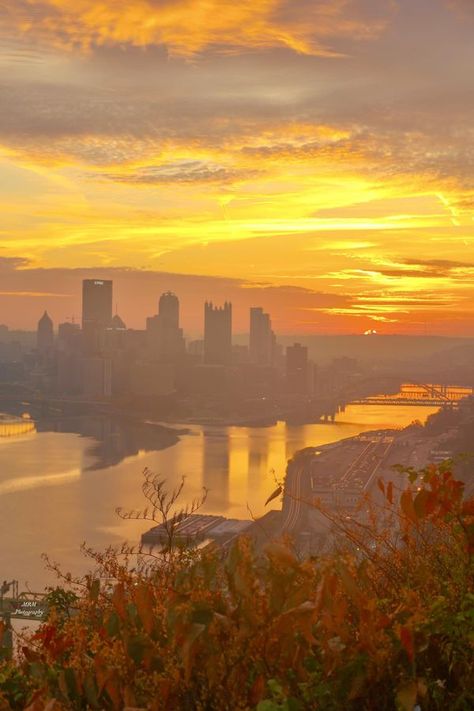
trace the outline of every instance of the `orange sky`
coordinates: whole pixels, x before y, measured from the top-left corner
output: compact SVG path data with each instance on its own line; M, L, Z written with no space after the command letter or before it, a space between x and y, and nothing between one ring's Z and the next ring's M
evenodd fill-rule
M238 303L236 329L245 329L249 304L268 307L279 332L360 333L372 327L383 333L427 333L474 335L474 231L473 122L474 5L468 0L240 0L6 0L0 6L0 323L31 328L46 306L57 322L80 312L80 279L91 274L114 277L118 307L130 326L143 327L145 315L155 312L160 289L172 288L181 296L185 328L200 330L197 305L207 298Z

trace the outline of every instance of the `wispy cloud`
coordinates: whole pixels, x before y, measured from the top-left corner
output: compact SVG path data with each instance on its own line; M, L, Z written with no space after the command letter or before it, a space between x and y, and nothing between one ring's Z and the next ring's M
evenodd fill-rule
M386 25L387 16L394 4L386 0L379 0L379 8L367 10L367 4L362 0L301 0L297 7L289 0L242 0L237 3L227 0L210 0L204 4L201 0L143 0L132 2L125 0L75 0L73 5L67 0L5 0L2 6L5 29L14 29L37 40L52 43L63 49L78 48L88 51L95 46L128 44L139 46L164 45L171 54L189 57L209 47L221 52L231 52L241 48L258 49L283 46L297 52L327 56L335 55L331 40L342 36L367 39L379 35Z

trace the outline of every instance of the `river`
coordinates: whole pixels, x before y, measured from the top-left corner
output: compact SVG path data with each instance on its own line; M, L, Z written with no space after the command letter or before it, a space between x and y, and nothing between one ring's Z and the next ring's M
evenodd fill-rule
M125 433L102 423L101 427L69 428L77 431L40 431L17 437L0 439L0 501L1 579L18 579L22 590L27 583L34 591L54 582L40 555L45 552L65 570L75 574L85 572L90 565L79 549L82 541L99 550L126 540L135 542L151 524L141 521L124 521L115 514L116 507L139 509L146 503L140 490L145 466L166 478L170 489L186 476L183 503L199 495L203 486L210 490L203 511L239 518L265 513L264 501L275 487L275 477L283 478L287 460L302 447L322 445L377 428L406 426L416 419L423 421L436 409L417 406L354 406L347 408L334 423L293 426L280 422L268 428L191 426L188 433L166 439L156 451L146 436L144 445L136 430Z

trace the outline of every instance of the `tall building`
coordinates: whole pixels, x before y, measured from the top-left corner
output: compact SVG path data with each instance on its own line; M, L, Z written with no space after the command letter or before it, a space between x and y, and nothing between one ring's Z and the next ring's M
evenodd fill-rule
M112 320L112 309L113 297L112 292L113 284L111 280L83 279L82 298L82 326L85 350L89 353L100 353L103 347L103 340L106 329L110 327Z
M187 349L188 354L192 356L197 360L202 361L204 352L204 342L201 338L197 340L193 340L188 342Z
M78 343L80 339L80 325L73 322L64 322L59 324L58 329L58 346L60 350L73 349L78 350Z
M250 309L249 357L252 363L268 366L273 364L273 360L275 343L275 337L271 327L271 320L268 313L264 313L262 307L254 307Z
M176 295L172 291L167 291L161 295L159 302L158 314L164 327L175 330L179 329L179 301Z
M113 317L111 321L110 327L112 331L126 331L127 327L125 323L118 313L116 313Z
M230 365L232 358L232 304L226 301L223 307L217 307L213 306L212 302L205 302L205 309L204 336L204 363L215 365Z
M306 394L308 391L308 351L307 347L303 346L298 342L286 349L286 376L287 386L290 393L299 394Z
M38 323L37 330L37 348L40 353L44 355L51 353L54 345L54 334L53 323L46 310Z
M84 357L81 362L82 368L82 393L85 397L96 398L100 400L110 398L112 391L112 364L111 360L100 356Z
M185 344L182 330L179 326L179 301L176 295L169 291L161 295L159 302L158 314L147 319L147 328L148 344L153 355L162 361L174 361L185 353Z

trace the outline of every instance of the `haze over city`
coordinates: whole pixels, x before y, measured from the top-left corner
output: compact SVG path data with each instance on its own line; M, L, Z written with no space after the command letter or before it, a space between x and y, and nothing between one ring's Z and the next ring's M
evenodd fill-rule
M474 335L473 273L472 82L474 11L469 0L325 0L204 3L194 0L166 2L79 2L5 0L0 10L1 113L0 118L1 233L0 242L0 313L11 328L34 328L39 313L46 307L57 323L80 313L80 278L113 278L120 294L120 311L129 326L143 327L143 313L151 313L157 294L170 288L180 294L188 330L197 317L191 306L207 298L245 304L235 311L236 330L245 330L247 307L257 302L273 313L275 327L279 332L360 333L372 328L384 333Z

